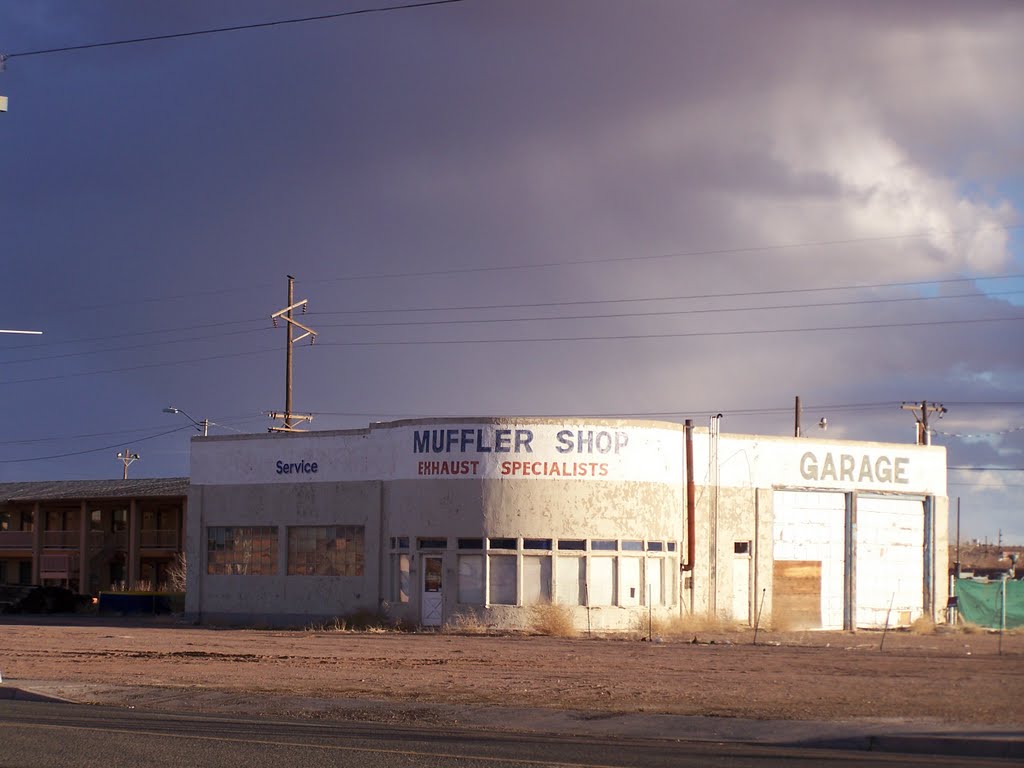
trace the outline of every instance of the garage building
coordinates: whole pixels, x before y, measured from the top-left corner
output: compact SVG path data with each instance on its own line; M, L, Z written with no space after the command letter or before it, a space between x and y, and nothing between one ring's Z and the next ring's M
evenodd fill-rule
M366 611L425 626L439 626L463 613L499 628L529 628L535 606L552 602L565 606L580 629L615 631L642 626L650 615L669 617L694 613L747 623L829 628L907 624L945 605L945 579L935 575L946 554L945 450L935 447L719 434L715 419L707 429L655 421L526 418L396 420L357 430L193 438L186 541L189 585L186 610L196 621L295 625Z

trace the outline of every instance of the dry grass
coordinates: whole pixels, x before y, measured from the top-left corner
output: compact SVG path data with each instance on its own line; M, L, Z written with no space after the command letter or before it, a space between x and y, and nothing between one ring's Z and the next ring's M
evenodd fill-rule
M458 612L448 618L440 631L447 634L470 635L484 635L489 633L490 628L474 613L470 611L468 612Z
M577 635L578 631L574 624L572 612L568 607L554 603L544 603L530 607L530 630L537 634L558 637L572 637Z
M690 636L700 633L724 634L741 632L750 628L720 617L695 614L686 615L665 618L653 617L649 627L647 617L639 618L633 631L646 636L648 632L652 637L675 637Z
M342 616L338 616L328 620L305 625L303 629L308 632L384 632L401 631L401 627L385 617L369 611L362 611Z
M935 634L937 625L929 616L921 616L913 622L907 629L911 634L918 635L928 635Z

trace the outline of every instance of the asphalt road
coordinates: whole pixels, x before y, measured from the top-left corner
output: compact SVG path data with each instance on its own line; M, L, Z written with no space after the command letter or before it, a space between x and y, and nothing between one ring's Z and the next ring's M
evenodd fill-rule
M112 768L146 766L243 766L247 768L280 768L322 766L444 766L500 768L507 766L610 766L656 768L663 766L816 766L824 763L843 766L868 765L963 765L963 758L752 746L727 743L555 737L421 727L398 727L373 723L258 720L184 714L149 713L116 708L0 700L0 768L51 768L55 766ZM971 759L972 766L1006 766L1008 762Z

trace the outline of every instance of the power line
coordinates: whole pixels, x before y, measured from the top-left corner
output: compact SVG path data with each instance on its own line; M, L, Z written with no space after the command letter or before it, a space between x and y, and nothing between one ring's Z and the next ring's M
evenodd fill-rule
M64 353L2 361L1 365L9 365L85 356L89 355L111 353L141 349L149 349L160 346L166 346L197 341L203 341L231 336L256 333L265 333L273 330L266 328L254 328L201 336L195 336L183 338L118 347Z
M1024 224L1000 225L981 226L958 230L936 230L898 235L867 237L744 247L686 251L661 254L558 261L530 264L485 266L456 268L400 273L373 273L335 278L321 278L319 282L338 282L359 280L443 276L458 274L522 270L544 268L672 259L733 255L804 248L813 248L926 238L938 233L953 235L986 230L1003 231L1021 228Z
M0 459L0 464L5 464L22 463L55 459L84 455L109 450L116 448L123 448L123 441L117 443L97 448L59 454L16 459ZM133 443L143 442L192 428L191 424L149 436L132 439Z
M592 319L614 319L648 317L662 317L697 314L713 314L736 312L809 309L906 302L930 301L965 298L982 298L986 296L1024 293L1024 291L1007 291L987 294L972 293L936 296L854 300L853 301L745 307L721 307L679 310L666 310L646 312L609 313L511 318L475 318L471 319L399 321L364 323L347 323L322 326L329 328L354 328L419 326L432 325L463 325L526 322L562 321ZM125 346L23 358L1 361L0 365L8 365L151 348L239 335L268 332L273 330L265 327L230 331L222 333L176 339ZM140 336L147 332L136 332L122 336ZM209 324L215 326L251 321L237 321L233 323ZM170 332L176 329L169 329L152 333ZM335 314L329 312L309 314ZM102 336L91 340L103 340ZM407 310L393 310L400 313Z
M1024 290L1002 292L994 294L960 294L956 295L856 300L852 301L746 307L722 307L644 312L606 313L571 315L529 317L399 321L364 323L346 323L321 326L329 328L351 328L458 325L603 319L611 319L671 316L763 311L813 309L891 303L928 301L965 298L983 298L987 295L1024 294Z
M225 33L336 19L347 17L461 3L466 0L423 0L425 1L373 8L365 8L327 14L229 26L141 37L20 52L7 54L5 58L11 59L134 44Z
M143 364L118 368L55 375L31 378L8 380L0 382L6 385L10 384L33 383L86 376L119 373L199 362L266 354L277 350L268 349L255 350L244 352L228 353L157 363Z
M607 335L529 338L467 339L369 341L363 342L322 342L321 346L357 347L382 346L488 344L531 343L548 343L588 341L647 340L675 338L714 337L862 330L873 330L903 327L924 327L1017 321L1024 320L1024 316L1012 316L1003 318L989 318L922 321L857 325L809 327L803 328L754 329L745 330Z
M946 468L951 471L999 471L1020 472L1024 472L1024 467L1006 467L984 466L950 466Z
M986 280L1019 279L1024 278L1024 274L1010 274L983 278L954 278L938 280L846 285L749 291L624 298L505 304L467 305L443 307L382 308L312 312L314 316L329 315L371 314L399 312L465 311L520 308L544 308L549 307L665 301L729 298L852 290L938 285ZM981 296L990 294L967 294Z
M317 346L350 347L425 346L477 344L547 343L602 341L645 340L701 337L705 338L734 336L886 329L890 328L927 327L970 324L1024 321L1024 316L1012 316L1003 318L989 318L923 321L858 325L808 327L804 328L758 329L724 331L576 336L532 338L408 340L333 342L322 342ZM267 348L243 352L219 354L171 361L100 370L0 381L4 385L31 383L164 367L174 365L264 354L275 351Z
M119 430L69 435L62 435L38 438L15 440L0 441L0 447L5 446L26 445L51 442L78 440L99 437L107 437L121 435L130 435L140 432L144 432L160 428L158 425ZM241 423L258 419L265 420L266 416L265 412L241 416L233 416L221 417L215 421L211 420L209 425L220 427L234 431L242 431L228 425L231 423Z

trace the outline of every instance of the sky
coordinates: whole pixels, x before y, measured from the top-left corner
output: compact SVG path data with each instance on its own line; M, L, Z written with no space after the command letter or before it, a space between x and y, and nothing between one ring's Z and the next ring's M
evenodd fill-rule
M951 527L960 504L962 537L1024 545L1024 45L1024 4L1010 0L846 2L627 0L473 0L149 42L45 53L51 49L386 7L388 0L182 0L172 3L130 0L0 0L0 91L10 102L0 120L0 329L43 330L40 336L0 334L0 482L121 477L120 451L139 454L130 477L186 476L192 420L211 420L210 434L263 433L284 405L286 336L269 318L286 305L288 274L318 340L295 345L293 410L314 415L310 429L356 428L396 418L446 416L578 416L694 420L698 427L720 412L725 433L793 435L795 396L801 396L803 430L812 437L914 443L915 417L901 402L941 403L947 411L930 415L934 443L948 448Z

